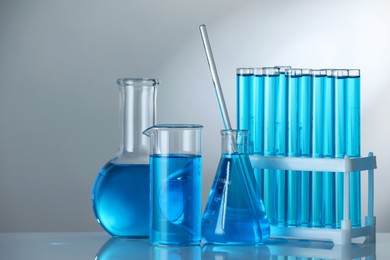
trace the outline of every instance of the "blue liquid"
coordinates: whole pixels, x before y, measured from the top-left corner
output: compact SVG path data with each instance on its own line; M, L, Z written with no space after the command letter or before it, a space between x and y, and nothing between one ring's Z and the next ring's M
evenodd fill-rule
M277 100L276 98L279 75L267 75L263 76L264 80L264 156L275 156L275 133L276 105ZM277 224L276 209L276 175L274 170L264 169L264 180L263 187L264 191L263 196L264 204L268 218L270 224Z
M313 84L313 105L312 103L313 111L312 118L313 122L312 137L313 142L312 143L312 154L314 158L322 158L323 152L323 138L324 108L323 104L324 98L324 94L325 76L313 76L312 80ZM323 204L322 195L322 172L313 172L312 181L312 194L311 217L311 226L316 227L322 227L322 202Z
M164 156L158 155L152 155L150 158L152 177L151 182L151 198L152 218L150 238L153 244L186 245L199 245L201 237L201 216L202 212L201 199L201 157L188 155L168 155Z
M253 117L253 121L251 121L249 129L249 153L251 154L264 155L264 116L263 112L264 106L264 81L263 76L259 75L255 75L253 81L253 92L251 96L251 120ZM253 170L257 185L259 189L261 197L263 198L263 193L264 173L263 169L257 169L257 168Z
M109 162L101 169L95 181L92 193L92 199L93 209L97 220L106 231L113 236L139 238L145 238L149 236L149 165L140 165L114 164Z
M288 127L288 134L287 142L288 144L287 153L289 157L297 157L299 150L298 142L299 126L298 114L299 110L299 88L301 76L289 76L288 79L288 115L287 123ZM298 223L298 213L300 213L300 200L299 196L300 192L301 172L299 171L287 171L287 226L296 226Z
M286 139L287 141L287 81L287 77L285 73L279 73L279 80L277 88L276 100L276 104L275 135L275 156L286 156L287 148ZM286 171L280 170L276 170L276 200L277 206L276 210L277 220L277 224L284 227L286 219Z
M353 158L360 157L360 77L348 77L346 87L346 154ZM361 202L360 179L360 172L350 172L350 201L351 205L350 210L350 216L353 226L361 226Z
M346 152L345 145L345 127L346 123L345 118L345 99L346 83L347 77L336 77L335 82L335 158L344 158ZM336 227L341 228L341 220L343 219L344 183L344 173L339 171L336 175L336 194L335 198L336 206Z
M331 76L327 76L325 80L324 97L324 126L323 155L324 158L335 158L335 147L334 143L335 137L335 129L334 131L335 123L335 78ZM326 227L336 227L335 218L335 172L323 172L323 210L322 214L323 218L323 225Z
M220 161L206 207L202 223L202 234L205 240L210 243L235 244L258 244L268 239L270 232L269 226L264 207L259 194L258 189L254 184L254 178L251 165L247 155L229 154L223 154Z
M252 89L252 82L253 74L237 74L237 79L236 77L237 83L237 115L238 119L237 121L238 129L243 130L249 130L250 118L250 105L251 107L250 100L251 96L250 93Z
M302 75L301 80L299 87L299 96L298 129L299 127L298 136L298 152L299 156L308 158L312 156L311 149L311 107L312 94L311 87L311 75ZM301 181L300 202L300 211L298 214L298 225L306 227L310 226L311 184L311 172L307 171L301 171Z

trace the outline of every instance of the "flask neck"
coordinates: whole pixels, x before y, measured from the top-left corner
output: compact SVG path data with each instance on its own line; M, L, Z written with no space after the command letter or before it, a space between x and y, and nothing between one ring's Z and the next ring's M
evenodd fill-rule
M248 131L246 130L234 130L230 129L228 130L222 130L221 133L222 141L221 150L222 154L247 154L248 152L247 148L248 146Z
M156 86L145 86L123 85L120 88L120 117L121 139L120 149L118 159L121 163L148 164L149 162L149 154L150 148L149 139L141 133L144 132L142 131L156 123L156 93L157 89Z

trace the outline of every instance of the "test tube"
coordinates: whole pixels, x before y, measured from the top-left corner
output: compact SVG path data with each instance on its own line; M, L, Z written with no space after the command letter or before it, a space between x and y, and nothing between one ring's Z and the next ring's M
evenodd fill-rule
M275 130L275 156L287 156L287 141L286 143L287 137L287 76L286 71L292 68L289 66L276 66L279 70L279 80L276 91L276 107ZM285 226L286 222L286 171L282 170L276 170L276 184L277 192L276 190L277 216L277 225L281 226Z
M278 83L279 69L270 67L266 67L262 69L263 73L264 83L264 156L275 156L275 126L276 104L276 91ZM264 169L264 195L263 193L264 204L268 218L270 224L276 224L276 204L275 200L276 196L276 178L273 170L268 169Z
M326 115L324 113L323 144L323 158L335 158L334 131L335 121L335 79L330 68L326 70L326 75L324 91L324 112ZM323 194L323 204L322 213L323 225L326 227L335 227L335 172L323 172Z
M299 95L298 122L299 127L298 138L298 144L299 156L303 157L308 158L312 156L311 151L312 146L311 143L312 139L311 138L312 133L311 128L311 119L312 115L311 111L312 95L312 84L311 69L303 69L302 74L301 81L299 87ZM300 211L298 214L298 224L304 227L308 227L310 224L310 207L311 201L310 197L311 191L311 175L310 171L301 171L301 182L300 205Z
M236 71L237 98L237 126L239 130L249 130L250 118L250 98L252 89L252 85L253 71L251 68L238 68Z
M349 157L354 158L360 157L360 70L355 69L351 70L348 70L348 75L345 94L346 102L345 114L346 126L345 124L346 136L345 140L346 142L346 153ZM350 215L352 226L361 226L361 202L360 179L360 172L350 172Z
M324 106L323 107L324 99L324 90L326 74L326 70L312 70L313 101L312 106L312 114L313 112L312 121L312 158L322 158L323 154L323 144ZM322 225L322 172L312 172L312 187L311 220L311 227L321 227Z
M299 120L298 122L299 100L299 93L300 83L302 75L302 69L291 69L287 71L288 92L288 96L287 123L287 155L290 157L297 157L299 153L298 147ZM300 171L287 171L287 226L296 226L298 222L298 212L300 212L299 206L300 206L299 200L300 182L301 177Z
M346 83L348 75L348 70L334 70L333 73L335 80L335 158L344 158L346 150L345 147L345 138L346 134L345 129L346 123L345 119ZM344 172L338 172L335 179L336 185L335 197L336 210L335 214L336 218L336 227L340 228L343 217L344 195Z
M253 71L254 75L253 82L253 93L251 97L251 118L254 121L251 120L249 132L250 141L253 145L253 150L249 152L258 155L264 155L264 111L263 113L264 105L264 80L262 70L262 68L254 68ZM263 173L263 169L254 168L254 173L255 177L262 199L263 197L263 184L264 178Z

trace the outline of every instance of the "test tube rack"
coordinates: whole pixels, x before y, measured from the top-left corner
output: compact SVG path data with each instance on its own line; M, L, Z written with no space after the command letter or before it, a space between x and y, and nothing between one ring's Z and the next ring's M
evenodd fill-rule
M341 229L331 228L299 227L283 227L271 225L271 230L270 234L271 238L280 237L292 239L303 239L314 240L331 241L336 245L346 245L352 243L352 239L360 237L364 237L366 242L375 242L376 218L374 215L374 169L376 169L376 157L370 152L367 157L351 158L345 155L344 159L314 158L288 157L249 155L253 168L263 169L301 171L326 172L344 172L344 199L343 214L344 218L341 222ZM350 218L350 172L355 172L357 171L368 171L368 213L365 219L365 224L360 227L353 227Z

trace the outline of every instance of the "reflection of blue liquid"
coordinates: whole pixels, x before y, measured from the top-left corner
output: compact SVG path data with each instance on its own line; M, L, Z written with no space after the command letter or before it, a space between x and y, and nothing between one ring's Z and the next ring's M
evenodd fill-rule
M228 245L215 245L207 244L202 247L202 259L209 260L217 260L221 259L226 260L242 260L240 259L249 260L262 260L260 259L266 260L271 259L271 255L270 251L266 245L251 246L239 245L232 246Z
M150 160L152 173L151 188L152 221L151 230L151 241L156 244L187 245L200 244L201 235L201 157L188 155L168 155L164 156L158 155L152 155Z
M199 246L189 246L171 247L173 246L168 247L164 247L154 246L153 249L153 256L149 259L168 260L200 260L201 258L201 247ZM142 258L138 258L136 259L140 259ZM150 258L145 258L148 259Z
M249 158L245 155L230 154L224 154L221 158L213 185L210 193L202 222L202 234L205 240L210 243L243 244L255 244L260 243L268 239L270 231L269 226L264 207L258 192L258 188L254 185L255 181Z
M149 251L151 247L148 241L144 240L132 240L120 238L114 238L116 237L110 239L101 247L96 255L95 260L110 260L114 259L116 260L139 259L149 259L149 255L150 255Z
M116 164L110 162L102 168L97 177L92 192L92 200L94 212L97 220L107 232L114 236L129 237L148 237L149 217L149 165L138 165Z

